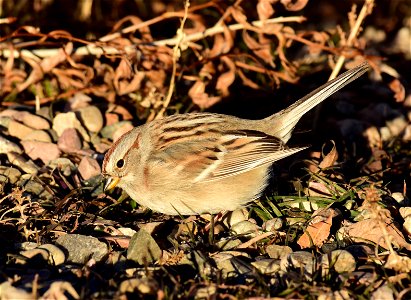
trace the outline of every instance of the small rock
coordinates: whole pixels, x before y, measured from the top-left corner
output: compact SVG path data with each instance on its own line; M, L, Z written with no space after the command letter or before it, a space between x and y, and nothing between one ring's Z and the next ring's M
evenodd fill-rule
M42 160L44 164L48 164L51 160L57 159L60 155L61 153L57 145L56 145L52 143L48 143L36 141L31 141L25 140L20 142L23 145L25 152L30 158L34 160L38 159Z
M307 267L312 267L314 263L314 258L312 254L308 252L304 251L296 251L294 252L289 254L281 258L280 267L281 265L281 270L286 271L290 268L294 268L298 269Z
M133 129L134 127L131 123L127 123L117 129L113 134L113 142L115 142L117 140L126 133Z
M223 278L235 277L239 275L249 274L253 272L252 267L239 258L234 256L230 253L224 252L220 252L212 256L212 257L216 265L217 269L219 269L222 273Z
M261 273L267 275L268 275L279 272L280 270L280 260L272 259L263 259L250 263Z
M102 129L100 133L101 133L102 137L113 140L114 131L115 133L120 127L124 126L128 126L132 125L131 121L121 121L110 125L106 126Z
M243 235L256 236L260 231L260 227L257 225L246 220L235 224L231 227L231 231L235 234L239 235Z
M42 130L35 130L33 131L25 136L24 136L22 140L36 141L43 142L51 143L52 141L52 140L49 134L46 132Z
M21 175L21 172L17 169L12 167L0 166L0 174L1 174L7 177L9 183L14 184L17 182Z
M42 199L46 199L49 200L53 197L47 189L40 183L33 180L32 181L32 176L29 174L25 174L21 176L19 181L17 182L17 186L25 187L24 188L25 192L30 193L37 196Z
M86 236L77 234L67 234L60 237L56 240L56 244L62 247L66 250L68 255L67 260L68 262L75 263L84 264L91 259L93 259L97 262L101 262L107 256L109 252L108 247L105 243L101 242L96 238L90 236Z
M378 300L382 299L387 300L393 300L395 299L393 291L389 286L388 284L385 284L383 285L373 292L370 299L373 300Z
M159 230L164 224L164 222L160 221L156 221L158 222L154 222L142 223L138 224L138 226L139 228L144 230L151 235L152 234L157 230Z
M7 152L7 157L10 162L11 163L16 166L23 170L25 172L32 175L37 174L37 173L39 169L36 164L32 161L31 160L27 160L22 156L21 155L14 152L9 152L8 154Z
M144 230L140 229L136 234L134 234L130 241L129 246L127 253L127 259L135 262L141 265L145 265L150 264L157 261L161 258L162 252L160 248L150 234Z
M8 128L11 120L11 117L3 116L1 116L0 119L0 126L7 128Z
M82 108L81 107L78 111L85 127L91 132L98 132L102 129L103 125L103 117L99 109L95 106L94 107L93 105Z
M341 291L337 291L331 292L331 291L324 293L319 294L317 300L348 300L352 299L352 298L350 294L347 290L339 290Z
M94 159L90 157L86 156L84 156L80 162L78 166L78 170L80 174L84 180L88 180L92 178L101 174L101 168L98 162Z
M400 207L399 212L403 219L404 217L404 219L411 216L411 207Z
M126 227L121 227L117 229L119 232L125 236L131 237L137 232L134 229Z
M77 118L74 112L69 112L67 113L61 113L55 116L53 120L53 128L56 132L58 136L61 136L65 129L69 128L73 128L77 130L85 141L90 141L90 138L87 132L81 124L79 120Z
M48 166L52 169L58 168L56 169L58 169L62 172L64 176L69 176L71 175L73 171L77 170L77 168L73 163L72 161L66 158L60 158L62 157L55 159L50 161Z
M234 225L242 221L248 220L248 213L247 209L243 208L240 208L226 214L226 215L223 219L223 224L224 224L229 228L230 228Z
M75 152L79 150L81 150L82 146L81 138L76 129L72 128L66 128L62 133L58 139L58 147L64 152L68 153Z
M1 136L0 137L0 154L7 154L11 152L22 153L22 149L16 144L12 142Z
M158 284L154 279L145 277L146 278L134 278L125 280L121 282L119 289L119 291L121 294L138 292L139 295L143 294L144 295L155 295L157 292L159 288Z
M34 115L26 111L19 111L19 112L13 115L13 118L18 121L31 128L39 130L48 129L50 128L50 125L48 121L40 116Z
M217 287L214 285L207 285L209 286L199 288L197 289L195 294L194 299L217 299L216 294L217 296Z
M55 266L60 265L64 263L66 259L64 252L58 247L52 244L44 244L40 246L36 249L42 249L48 251L49 255L49 259L48 260L50 264Z
M404 201L405 198L403 194L399 192L396 192L392 193L391 197L399 203L402 203L400 202Z
M14 120L11 120L9 124L8 131L10 136L16 137L20 139L23 139L26 135L30 134L33 130L33 129Z
M408 216L404 218L404 222L403 224L404 230L409 234L407 235L411 236L411 215L408 215Z
M281 259L286 256L292 253L292 249L288 246L274 245L269 245L266 247L266 251L270 258L277 259Z
M356 267L356 263L355 259L351 253L345 250L335 250L331 252L331 255L325 254L321 257L321 261L320 264L322 272L322 276L326 276L330 273L330 268L332 268L338 273L349 273L355 271Z
M267 231L275 232L281 229L284 223L282 219L280 218L274 218L267 221L263 224L262 228Z
M225 250L231 250L236 248L240 245L242 244L241 240L237 239L232 239L228 238L230 239L223 239L217 242L216 245L219 249L224 251Z

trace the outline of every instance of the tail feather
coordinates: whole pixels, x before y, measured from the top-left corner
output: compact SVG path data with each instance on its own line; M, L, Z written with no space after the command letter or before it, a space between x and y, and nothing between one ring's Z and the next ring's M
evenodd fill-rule
M370 69L368 62L363 62L363 63L321 86L283 110L271 116L266 119L271 125L274 121L274 127L270 128L270 133L281 140L285 143L290 139L293 130L296 125L302 116L317 105L330 96L345 86L358 78Z

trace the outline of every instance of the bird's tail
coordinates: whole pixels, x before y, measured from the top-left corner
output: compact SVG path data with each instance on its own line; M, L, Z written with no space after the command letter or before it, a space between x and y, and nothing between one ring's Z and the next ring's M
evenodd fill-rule
M370 67L367 62L363 62L355 68L351 69L313 91L285 109L265 119L266 122L270 124L270 134L281 139L285 144L290 138L293 130L297 123L303 115L327 98L345 86L363 75Z

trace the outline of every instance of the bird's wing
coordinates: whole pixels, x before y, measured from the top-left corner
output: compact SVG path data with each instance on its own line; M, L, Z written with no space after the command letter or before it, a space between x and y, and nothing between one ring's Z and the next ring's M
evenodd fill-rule
M265 134L259 131L241 130L227 132L223 135L206 138L200 136L196 139L178 141L162 150L162 161L171 167L177 168L178 172L182 172L194 182L204 182L217 180L249 171L255 168L272 163L304 149L308 147L289 148L279 139Z

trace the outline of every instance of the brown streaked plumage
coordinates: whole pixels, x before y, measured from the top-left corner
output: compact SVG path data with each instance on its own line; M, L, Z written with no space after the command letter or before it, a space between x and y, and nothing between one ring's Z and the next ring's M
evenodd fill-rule
M233 210L258 198L266 187L269 176L269 170L272 163L302 150L307 147L288 148L286 144L300 118L307 112L325 99L365 73L369 68L368 63L362 63L312 92L285 109L267 118L260 120L248 120L226 115L207 113L198 113L175 115L156 120L135 128L121 137L106 154L103 164L103 174L109 178L105 189L109 189L117 185L122 188L138 203L159 212L172 215L180 214L185 215L208 213L216 213L223 210Z

